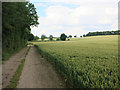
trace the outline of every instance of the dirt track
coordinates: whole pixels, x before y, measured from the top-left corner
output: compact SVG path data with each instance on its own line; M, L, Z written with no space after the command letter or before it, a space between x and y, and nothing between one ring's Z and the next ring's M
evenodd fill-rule
M26 59L23 70L22 74L20 78L19 83L17 87L18 88L63 88L64 86L62 84L62 80L58 74L57 74L55 70L52 66L46 59L42 58L40 54L37 51L35 47L31 47L31 48L26 58Z
M23 49L19 52L11 57L6 61L2 62L4 63L2 66L2 88L6 88L6 85L7 87L10 83L10 81L15 73L18 67L21 63L21 60L24 59L26 51L27 51L27 47Z

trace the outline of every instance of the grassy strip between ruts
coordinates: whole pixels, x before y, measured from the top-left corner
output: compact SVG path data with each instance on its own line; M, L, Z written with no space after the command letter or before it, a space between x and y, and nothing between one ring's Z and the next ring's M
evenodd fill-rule
M21 75L24 65L25 59L31 47L29 47L25 55L25 57L21 62L21 63L16 71L16 72L11 80L10 86L9 84L6 88L16 88L16 87L18 84L19 79Z

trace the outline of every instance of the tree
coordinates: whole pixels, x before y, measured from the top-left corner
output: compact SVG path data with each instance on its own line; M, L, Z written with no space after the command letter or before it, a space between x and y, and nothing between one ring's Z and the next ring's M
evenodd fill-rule
M82 37L81 35L80 37Z
M2 17L3 15L2 20L2 42L3 40L2 44L3 48L2 46L3 51L2 54L3 60L5 59L7 59L14 53L20 49L24 48L27 44L27 41L29 37L31 31L30 27L32 26L36 26L40 23L38 23L38 18L37 14L36 9L34 6L34 4L27 2L10 2L12 3L7 2L3 2L2 5ZM6 55L8 55L8 57L6 58Z
M69 35L69 38L72 38L72 35Z
M47 37L45 35L41 35L42 42L45 38Z
M75 35L74 37L76 38L78 36Z
M67 37L64 33L60 35L60 40L65 41Z
M30 41L34 40L34 35L33 34L29 34L28 41Z
M49 38L50 41L54 40L53 39L53 35L50 35Z
M40 38L38 36L34 36L34 40L38 40Z
M84 33L83 37L87 36L85 35Z
M97 32L99 31L95 32L90 32L87 34L85 35L88 36L92 36L105 35L118 35L119 33L117 32L120 32L119 30L115 31L107 31Z

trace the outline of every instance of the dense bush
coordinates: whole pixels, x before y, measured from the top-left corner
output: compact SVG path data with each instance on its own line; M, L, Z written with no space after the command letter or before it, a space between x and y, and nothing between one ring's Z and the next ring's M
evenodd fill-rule
M56 41L60 41L60 38L57 38Z

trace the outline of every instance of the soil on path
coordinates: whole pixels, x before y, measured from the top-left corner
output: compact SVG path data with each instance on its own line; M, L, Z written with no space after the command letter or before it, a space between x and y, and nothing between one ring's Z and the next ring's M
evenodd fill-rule
M21 60L23 60L25 56L26 50L27 52L27 47L21 50L21 51L16 54L12 56L6 61L2 62L4 63L2 66L2 88L6 88L10 83L10 81L15 73L18 67L21 63Z
M22 73L20 78L19 83L17 87L18 88L62 88L64 87L63 84L61 77L58 75L52 65L45 59L40 56L42 55L40 55L35 47L31 47L31 48L26 58L26 59Z

